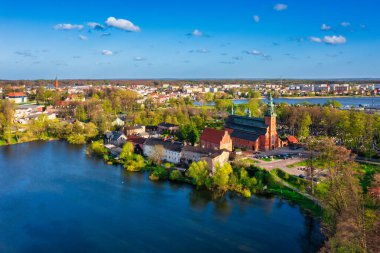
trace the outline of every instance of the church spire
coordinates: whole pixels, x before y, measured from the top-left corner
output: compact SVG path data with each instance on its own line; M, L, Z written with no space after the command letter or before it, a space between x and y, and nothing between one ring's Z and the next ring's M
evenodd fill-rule
M54 82L54 85L55 89L58 89L58 82L57 75Z
M274 109L273 98L272 99L272 95L270 92L269 96L268 109L265 115L266 116L271 116L269 117L276 116Z

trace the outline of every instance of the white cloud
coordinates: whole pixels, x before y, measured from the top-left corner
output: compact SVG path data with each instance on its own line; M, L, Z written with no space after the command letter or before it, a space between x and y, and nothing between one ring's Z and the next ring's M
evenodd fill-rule
M316 43L321 43L322 41L322 39L318 37L310 37L309 40Z
M287 9L289 7L285 4L279 3L277 4L272 8L277 11L282 11Z
M88 40L88 38L87 37L83 35L79 35L79 39L82 40Z
M84 28L84 26L83 25L69 24L58 24L54 26L54 29L57 30L72 30L76 29L80 30Z
M347 27L351 25L351 23L349 22L341 22L340 25L344 27Z
M107 50L105 49L103 50L102 51L102 55L110 56L114 54L111 50Z
M131 32L139 32L141 31L139 27L135 25L130 21L125 19L117 19L114 17L109 17L106 21L106 23L108 26L117 28L123 30Z
M96 22L88 22L87 24L91 29L98 30L103 30L105 29L104 25L101 24Z
M254 15L253 18L254 22L259 23L260 21L260 16L256 15Z
M197 37L203 36L203 34L200 30L196 29L194 30L193 30L191 34L194 36L199 36Z
M201 49L199 49L195 52L202 53L209 53L209 50L205 48Z
M345 44L347 42L346 38L340 35L338 36L334 35L332 36L326 36L323 38L323 42L326 42L324 43L332 45L341 44Z
M210 51L208 49L204 48L196 50L190 50L187 52L192 53L209 53Z
M246 50L245 52L244 50L244 53L252 55L262 55L262 52L258 51L259 50L254 50L250 51Z
M135 56L133 60L136 61L145 61L146 59L146 58L138 56L136 58Z
M324 31L327 31L331 29L331 26L330 26L326 24L322 24L320 29Z

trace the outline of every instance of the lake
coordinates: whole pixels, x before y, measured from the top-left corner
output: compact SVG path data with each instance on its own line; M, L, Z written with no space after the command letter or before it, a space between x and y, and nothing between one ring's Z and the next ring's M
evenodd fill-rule
M127 173L121 167L105 165L101 160L86 156L85 146L77 146L59 141L52 142L36 142L0 147L0 252L130 252L316 252L323 242L318 221L303 211L297 206L276 198L253 197L249 200L230 195L223 198L214 198L207 192L198 191L187 185L181 185L168 182L150 182L147 173Z
M374 105L374 107L380 107L380 97L339 97L328 98L324 97L317 97L313 98L273 98L274 103L300 104L306 102L313 104L319 104L323 105L329 100L335 100L339 102L344 106L354 107L363 106L370 106ZM249 100L239 99L234 100L234 104L245 104ZM200 106L202 104L198 102L194 102L194 105ZM207 103L207 105L215 105L212 101L211 103ZM269 101L265 98L263 102L267 103Z

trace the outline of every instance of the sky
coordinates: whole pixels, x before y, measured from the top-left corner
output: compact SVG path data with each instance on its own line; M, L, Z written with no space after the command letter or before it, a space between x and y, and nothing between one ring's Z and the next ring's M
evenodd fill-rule
M165 0L75 1L71 0L59 1L26 0L12 1L0 0L0 79L54 79L56 75L60 79L127 79L178 78L182 79L215 78L380 78L380 23L377 0L310 0L306 1L294 0L195 0L191 1Z

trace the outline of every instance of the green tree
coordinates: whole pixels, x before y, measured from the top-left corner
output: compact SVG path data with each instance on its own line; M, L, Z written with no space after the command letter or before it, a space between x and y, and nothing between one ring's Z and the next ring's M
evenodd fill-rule
M233 101L229 99L219 99L215 100L215 105L217 110L222 111L226 111L227 109L228 108L232 106L233 105Z
M194 162L192 163L187 171L187 176L191 178L192 178L194 183L197 187L198 188L205 185L209 177L210 171L209 173L208 165L206 161L201 161L197 162Z
M303 140L309 136L310 126L312 123L312 121L310 116L307 112L306 114L303 114L301 120L299 127L298 135L299 139Z
M132 157L134 153L134 148L133 143L129 142L127 142L123 145L122 150L120 154L120 158L124 160L125 161L132 158Z
M90 144L90 151L100 157L102 157L108 153L107 149L104 147L103 142L104 141L95 141Z
M228 188L228 186L229 180L233 170L232 169L231 165L228 163L224 163L223 167L218 164L216 166L215 171L212 177L214 186L218 189L222 191L226 191Z
M169 179L173 181L179 181L183 179L183 175L182 175L181 171L177 170L172 170L169 176Z
M329 99L324 105L324 106L336 108L341 108L342 106L342 104L336 100L333 100Z

